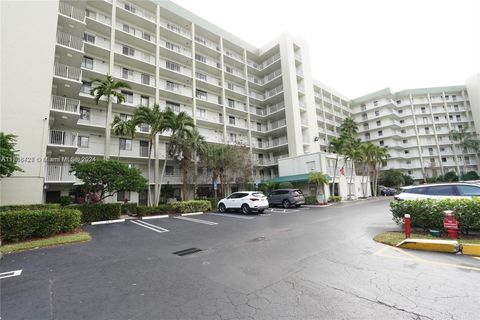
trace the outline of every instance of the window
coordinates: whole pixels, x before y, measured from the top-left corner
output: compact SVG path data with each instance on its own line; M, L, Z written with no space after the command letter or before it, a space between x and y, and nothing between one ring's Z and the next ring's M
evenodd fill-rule
M237 140L237 135L234 133L230 133L230 141L232 142L236 142Z
M370 140L370 133L365 133L365 140Z
M122 121L127 121L132 119L132 115L123 113L121 113L120 112L119 117Z
M226 68L226 72L231 73L233 73L233 68L227 65Z
M458 129L461 130L463 129L463 125L458 125Z
M376 120L376 125L379 126L381 126L381 122L379 119L377 122Z
M426 124L428 123L428 118L427 117L423 117L423 123Z
M463 196L480 196L480 187L467 185L457 185L457 189L460 195Z
M427 127L423 130L425 130L425 134L429 134L430 132L430 131L429 127Z
M122 78L125 79L133 79L133 70L126 68L123 67L122 70Z
M142 35L142 37L144 40L151 41L151 35L149 33L143 32Z
M426 108L425 107L421 107L421 113L424 114L426 113Z
M456 121L461 121L461 116L460 115L456 115Z
M435 162L435 158L430 158L430 163L434 164Z
M123 45L122 48L122 52L124 55L133 56L134 56L135 52L136 51L132 48L125 45Z
M125 97L125 102L128 103L133 103L133 93L131 92L122 90L121 92Z
M433 155L433 148L428 148L429 154L432 155Z
M403 114L403 110L398 110L398 114Z
M117 194L117 201L121 201L122 202L126 201L130 201L130 191L118 191Z
M379 116L380 115L380 111L376 110L378 111L375 111L375 116Z
M457 100L456 95L452 95L452 100L455 101Z
M427 187L413 187L415 188L411 188L404 190L405 193L420 194L424 194L426 193ZM408 171L408 174L412 174L411 171L412 170Z
M207 92L202 90L196 89L196 98L204 100L207 100Z
M149 142L147 141L140 141L140 156L143 157L148 157L149 150L148 145L149 147Z
M135 34L135 28L128 26L130 25L124 24L123 25L123 31L127 33Z
M207 76L204 74L200 72L196 72L196 78L204 81L207 81Z
M179 84L176 83L172 81L168 81L167 79L166 85L166 89L170 91L179 91L180 89L180 88Z
M375 106L378 106L378 101L373 101L373 105Z
M206 110L204 109L198 108L197 111L197 116L200 118L206 118Z
M401 141L404 143L402 144L405 144L409 142L407 141L409 140L405 139Z
M149 97L147 96L142 95L140 100L140 104L143 106L149 106Z
M165 168L165 175L169 176L173 176L174 174L174 167L172 166L167 165Z
M413 171L412 170L408 170L407 173L408 175L412 175L413 173Z
M149 85L150 85L150 75L148 74L142 73L141 76L141 80L142 84Z
M368 117L366 113L365 113L363 114L362 115L362 120L364 120L368 119Z
M207 61L206 57L196 53L195 55L195 59L198 61L205 63L206 63L206 59Z
M435 122L438 122L439 121L439 117L437 116L435 116L434 119Z
M227 101L228 103L228 107L233 108L235 108L235 101L232 99L228 99Z
M405 150L404 153L405 154L409 154L409 150Z
M383 131L381 130L377 132L378 134L378 136L383 136Z
M404 124L404 120L403 119L399 121L401 123L399 124Z
M132 140L130 139L120 138L119 140L119 144L120 150L126 150L131 151L132 149Z
M469 156L465 156L464 159L466 164L470 164L470 160Z
M451 115L449 115L449 120L453 120L453 116Z
M87 136L78 136L78 147L81 148L88 148L89 144L89 137Z
M440 151L443 152L445 151L445 148L441 147L443 148L440 148Z
M402 100L400 99L396 101L397 104L401 104Z
M448 196L448 195L452 196L457 195L457 193L454 185L445 185L441 186L433 186L428 188L426 193L429 195L442 196Z
M445 162L443 163L447 162L447 158L446 157L443 157L441 158L442 162Z
M132 5L128 3L124 3L124 9L133 13L136 13L136 8Z
M403 134L407 133L406 132L405 128L404 130L403 128L400 132Z
M170 70L177 71L175 72L180 72L181 67L180 64L170 61L166 61L166 68Z
M82 65L80 65L84 68L92 70L93 68L94 63L94 59L90 57L84 56L82 61Z
M411 163L411 160L407 160L406 163L408 165L412 164Z
M96 20L96 15L98 14L94 11L88 8L86 8L86 17L88 17L92 19Z
M180 104L178 103L173 102L169 101L166 102L166 107L171 109L172 111L176 112L180 112Z
M166 48L173 51L178 52L180 52L180 46L178 45L167 41L166 44ZM197 53L196 56L197 58Z
M90 119L90 108L81 106L80 109L80 119L89 121Z
M364 111L366 110L366 105L364 104L361 105L361 110Z
M95 42L95 35L90 33L84 33L84 41L90 43L94 44Z
M227 88L230 90L234 91L235 89L235 85L229 82L227 84Z
M229 116L229 124L234 125L235 125L235 117L231 116Z
M380 146L384 146L384 141L382 140L380 140L379 143Z

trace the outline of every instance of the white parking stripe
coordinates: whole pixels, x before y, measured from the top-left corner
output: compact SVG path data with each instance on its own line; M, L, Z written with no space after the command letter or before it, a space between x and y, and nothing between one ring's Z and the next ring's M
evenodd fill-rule
M139 223L155 228L161 231L165 232L170 231L166 229L159 226L148 223L144 221L138 221Z
M210 215L217 216L228 217L240 219L246 219L250 220L251 219L255 219L255 217L243 216L239 215L227 214L218 213L214 213L212 214L208 214Z
M0 273L0 279L4 279L7 278L21 275L22 271L22 269L18 270L11 271Z
M173 218L183 220L199 223L209 225L216 225L219 223L203 220L197 219L185 217L183 216L178 216Z
M164 229L159 227L159 229L148 226L138 222L139 221L131 221L131 223L133 223L137 225L151 230L159 233L167 232L169 230Z

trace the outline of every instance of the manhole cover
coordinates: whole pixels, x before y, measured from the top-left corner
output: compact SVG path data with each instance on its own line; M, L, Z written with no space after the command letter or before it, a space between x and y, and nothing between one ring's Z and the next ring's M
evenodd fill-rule
M182 251L173 252L173 254L180 256L183 256L191 254L202 251L202 249L194 248L187 248L189 249L180 250Z

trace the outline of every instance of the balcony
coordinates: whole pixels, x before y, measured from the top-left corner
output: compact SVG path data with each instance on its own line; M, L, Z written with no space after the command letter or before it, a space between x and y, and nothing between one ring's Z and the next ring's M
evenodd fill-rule
M161 79L159 83L159 88L173 94L191 98L192 96L192 88L184 85L183 84L175 83L170 81L166 81L162 79ZM175 98L175 96L170 96L170 98Z
M82 72L80 68L70 66L55 62L54 65L54 75L62 78L77 81L79 82L81 78Z
M218 52L220 51L220 47L218 44L211 41L203 37L196 35L195 36L195 42L200 44L213 50Z
M57 31L56 39L58 44L68 47L72 49L77 50L83 52L84 48L84 46L83 39L71 35L63 32L61 31Z
M85 10L75 7L65 2L61 1L59 5L59 13L63 15L83 23L85 22Z
M286 120L284 119L280 120L278 120L273 122L268 125L268 129L269 131L274 130L283 127L287 126L286 125Z
M272 139L271 147L274 147L286 145L288 144L288 140L286 136L283 137Z
M140 8L128 2L122 1L117 1L117 7L119 7L137 16L150 21L151 22L155 23L156 19L155 16L146 10Z
M136 49L122 44L120 43L115 43L115 52L119 54L124 57L128 57L148 64L151 65L155 65L155 57L152 55L141 50Z
M282 92L283 92L283 86L281 85L271 90L265 92L265 99L267 99L276 95Z
M51 109L54 110L68 112L75 113L79 114L80 100L64 97L52 95L51 102Z
M70 170L70 165L68 164L47 164L46 169L45 183L74 183L76 182L76 178L74 174L69 172Z
M189 49L181 45L165 39L160 39L160 46L170 51L170 52L174 52L184 56L186 56L190 58L192 57L192 51Z
M191 32L188 30L178 25L167 20L161 19L160 22L160 26L174 33L186 38L191 39Z
M145 73L141 73L137 71L129 70L119 66L115 66L114 69L114 75L115 77L130 81L139 84L152 87L155 87L155 77L149 74Z
M62 131L58 130L50 130L49 144L52 145L56 145L73 147L77 148L77 140L78 134L73 132Z
M232 100L228 100L228 102L226 106L229 108L241 111L247 111L246 104L241 102Z

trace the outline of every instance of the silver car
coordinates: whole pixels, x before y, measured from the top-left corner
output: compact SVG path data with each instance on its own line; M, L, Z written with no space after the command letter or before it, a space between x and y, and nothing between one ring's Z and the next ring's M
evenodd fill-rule
M301 190L297 189L278 189L272 191L268 196L268 201L271 206L280 205L284 207L284 208L288 208L292 206L299 207L306 202L303 194Z

